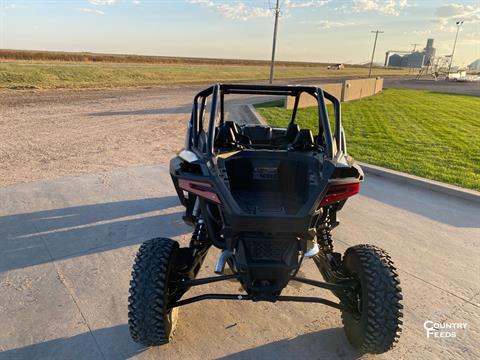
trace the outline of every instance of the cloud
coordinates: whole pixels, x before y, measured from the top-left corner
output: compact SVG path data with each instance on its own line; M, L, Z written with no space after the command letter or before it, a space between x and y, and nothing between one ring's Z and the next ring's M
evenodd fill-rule
M252 7L248 6L243 3L233 4L234 5L227 4L223 4L218 7L218 12L225 17L231 19L239 19L244 21L252 18L261 17L267 17L271 16L271 12L267 9L259 7Z
M430 29L425 29L423 30L418 30L406 31L402 34L407 35L427 35L432 33L432 30Z
M285 0L283 4L286 9L300 8L304 8L321 7L329 3L331 1L329 0L319 0L303 1Z
M272 17L272 9L267 8L267 6L264 7L248 5L241 1L235 2L231 1L207 0L188 0L188 3L200 5L214 10L221 15L229 19L241 20L245 21L253 18L268 17ZM306 8L317 8L323 6L332 0L309 0L305 1L285 0L281 2L282 14L284 18L289 17L291 9ZM272 7L274 4L274 0L269 3ZM266 0L264 4L268 4Z
M352 22L332 21L326 20L322 20L317 23L319 28L324 29L328 29L342 27L355 25L356 24Z
M456 27L455 23L458 21L465 21L465 23L476 23L480 22L480 5L465 5L453 3L452 4L441 6L437 8L435 12L436 18L432 21L438 24L441 31L456 31Z
M98 15L103 15L106 13L100 10L88 8L81 8L77 10L86 13L90 13Z
M470 46L476 46L480 45L480 40L477 36L477 38L474 38L462 39L457 42L461 45Z
M139 0L133 0L132 3L132 4L137 5L141 3Z
M189 0L188 3L193 4L198 4L203 5L208 7L212 7L216 6L215 2L211 0Z
M353 0L353 9L357 12L376 12L380 14L385 15L399 16L401 11L408 6L408 1L406 0Z
M472 32L464 34L463 38L464 37L465 38L477 40L477 42L480 42L480 31L476 31L478 32Z
M95 5L110 5L115 3L117 1L115 0L87 0L90 4Z
M205 7L211 8L224 17L229 19L236 20L241 20L245 21L253 18L264 17L269 17L273 15L270 10L266 8L246 5L242 2L233 3L224 3L216 1L210 0L189 0L188 2L191 4L197 4L201 5Z
M26 6L18 6L17 4L11 3L10 4L0 5L0 10L8 11L9 10L15 10L21 8L26 8Z

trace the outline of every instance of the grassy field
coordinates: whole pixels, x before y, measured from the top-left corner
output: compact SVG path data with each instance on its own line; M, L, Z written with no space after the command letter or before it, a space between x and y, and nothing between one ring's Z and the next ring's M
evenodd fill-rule
M261 60L227 59L133 55L40 51L0 49L0 89L100 88L167 85L176 84L235 81L254 81L269 79L269 62ZM308 62L297 62L277 61L276 66L276 79L284 79L317 78L343 76L366 76L369 70L364 66L348 66L342 70L327 70L327 64ZM392 75L406 75L408 71L401 69L393 69L373 68L373 74L377 76Z
M195 57L155 56L128 54L110 54L86 52L73 52L51 51L0 49L0 61L34 63L73 63L82 64L94 63L147 64L206 64L229 65L269 65L269 60L238 59L205 58ZM301 67L311 66L315 67L322 66L324 67L330 64L315 62L304 62L280 61L275 62L279 65L292 66L303 66Z
M438 93L414 90L387 89L382 93L376 96L342 104L342 117L347 139L347 151L357 160L468 188L480 190L480 101L478 97ZM260 114L272 125L285 127L289 120L292 111L279 106L276 102L257 106ZM318 117L316 108L299 109L297 116L299 127L315 130Z
M0 89L11 89L98 88L142 86L152 86L176 84L254 80L255 81L268 79L269 71L268 65L245 65L217 64L142 64L100 63L96 64L70 63L31 64L22 62L16 63L0 63ZM348 67L343 70L327 70L325 66L293 65L277 65L276 70L276 79L315 78L345 76L366 76L369 70L364 67ZM391 75L406 75L406 70L384 69L374 69L374 75L378 76Z

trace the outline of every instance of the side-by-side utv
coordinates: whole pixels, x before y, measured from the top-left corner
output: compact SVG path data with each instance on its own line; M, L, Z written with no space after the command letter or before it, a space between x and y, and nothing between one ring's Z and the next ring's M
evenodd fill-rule
M402 321L401 289L398 275L390 257L384 250L372 245L356 245L348 248L343 256L334 250L331 232L338 224L337 214L344 206L348 198L358 193L364 177L362 170L347 154L345 135L341 120L340 103L335 97L317 87L297 86L237 85L217 84L202 91L195 96L184 149L170 163L170 173L181 204L185 207L184 221L194 229L189 247L180 247L176 241L165 238L150 239L140 246L133 268L129 301L129 325L132 338L139 343L149 346L168 343L173 333L179 307L198 301L210 299L262 301L291 301L321 304L340 309L347 338L355 348L367 353L381 353L390 349L399 339ZM231 94L274 95L295 97L295 102L288 128L277 128L264 125L241 125L244 119L226 119L224 97ZM318 103L318 132L300 128L295 121L301 95L314 97ZM231 279L238 280L245 292L225 294L214 293L182 298L191 287ZM290 280L329 290L339 299L339 304L323 298L281 295ZM216 277L196 278L211 245L221 249L215 265ZM297 276L300 266L307 259L313 259L325 282ZM327 99L333 105L335 128L331 130L326 104Z

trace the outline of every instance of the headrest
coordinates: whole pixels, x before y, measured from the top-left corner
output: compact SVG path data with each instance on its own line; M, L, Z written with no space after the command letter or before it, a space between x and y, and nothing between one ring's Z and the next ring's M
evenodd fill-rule
M232 129L235 134L241 133L237 123L233 121L225 121L223 127L224 125L227 129L228 128Z
M292 147L297 150L310 150L314 148L315 147L314 142L314 138L312 133L311 130L307 129L301 129L295 138L292 144Z
M272 135L272 131L271 127L267 126L259 125L247 125L242 128L242 133L248 137L250 138L253 143L268 143L271 141Z
M290 143L294 140L298 133L299 133L300 129L298 125L294 123L290 123L287 128L285 135L285 137L288 143Z
M222 148L231 146L235 144L237 140L236 139L236 135L232 127L228 126L224 123L223 125L219 127L216 133L215 140L215 147L219 147Z

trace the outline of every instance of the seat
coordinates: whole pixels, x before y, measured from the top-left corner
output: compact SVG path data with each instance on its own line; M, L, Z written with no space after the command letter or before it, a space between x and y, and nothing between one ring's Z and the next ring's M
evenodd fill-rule
M287 130L285 134L285 138L284 141L288 143L292 143L295 139L297 135L300 131L300 129L298 125L294 123L290 123L287 128Z
M237 123L233 121L225 121L224 126L228 128L231 128L233 132L237 142L238 143L242 145L247 146L251 145L252 143L251 139L246 135L242 133Z
M244 126L242 129L242 133L246 136L251 140L252 144L270 144L272 137L272 128L268 126L256 125L251 126Z
M231 128L235 135L240 134L240 129L238 125L238 124L233 121L225 121L224 124L225 127L230 128Z
M240 133L238 125L232 121L226 121L218 127L216 132L214 144L215 148L225 148L238 147L238 145L250 145L251 143L250 139L246 136Z
M219 126L217 130L215 138L214 145L217 148L222 148L235 147L237 143L237 140L235 134L234 128L224 124L220 126Z
M289 144L291 144L294 140L300 129L298 125L294 123L290 123L287 128L284 134L279 137L275 137L271 142L273 146L277 146L280 148L284 148Z
M310 129L301 129L296 136L292 144L291 145L293 149L303 151L308 151L314 149L315 149L315 144L313 135Z

